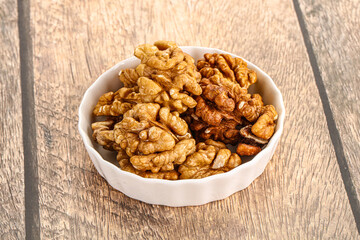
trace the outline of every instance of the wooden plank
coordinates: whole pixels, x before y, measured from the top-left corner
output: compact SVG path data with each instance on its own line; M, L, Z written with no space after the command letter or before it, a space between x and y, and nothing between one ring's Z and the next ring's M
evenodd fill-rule
M147 238L170 239L198 239L279 238L354 238L357 234L356 227L340 174L313 76L295 13L291 2L275 1L249 1L240 5L237 1L130 1L117 2L83 1L68 1L58 2L36 0L31 7L34 30L34 63L36 110L38 123L40 214L41 237L75 239L84 238L119 239ZM77 130L77 108L86 89L101 73L119 61L132 55L134 47L138 44L146 42L150 43L159 39L172 39L183 45L197 45L219 48L240 55L256 64L270 74L283 93L287 110L287 118L283 136L275 155L263 174L248 188L224 200L197 207L172 208L145 204L127 197L109 186L96 172L83 146Z
M25 236L25 227L24 220L25 216L24 205L24 170L22 138L22 119L21 102L20 79L20 68L19 45L18 26L17 1L13 0L8 1L0 0L0 97L0 114L1 118L0 129L0 217L0 239L23 239Z
M355 0L343 0L335 2L322 0L315 2L307 0L299 0L301 7L314 51L324 83L336 124L340 134L344 149L345 156L349 167L350 174L358 196L360 198L360 164L359 160L360 148L360 107L358 103L360 100L360 94L357 92L360 88L359 75L360 77L360 58L359 54L360 50L360 13L359 2Z

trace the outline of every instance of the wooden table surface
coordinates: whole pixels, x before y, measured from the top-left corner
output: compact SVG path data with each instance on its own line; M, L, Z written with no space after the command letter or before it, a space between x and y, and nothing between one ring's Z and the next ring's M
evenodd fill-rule
M360 195L360 106L360 6L358 0L320 1L306 0L238 1L234 0L208 1L158 1L144 0L132 1L64 0L60 1L40 0L0 0L0 134L0 239L248 239L359 239L360 219L359 199ZM270 75L283 94L287 114L283 134L275 154L262 175L247 188L223 200L196 207L174 208L147 204L131 199L113 188L97 173L84 147L77 129L77 111L84 92L100 74L118 62L132 55L134 47L143 43L150 43L160 39L174 40L180 45L191 45L219 48L241 56L257 65Z

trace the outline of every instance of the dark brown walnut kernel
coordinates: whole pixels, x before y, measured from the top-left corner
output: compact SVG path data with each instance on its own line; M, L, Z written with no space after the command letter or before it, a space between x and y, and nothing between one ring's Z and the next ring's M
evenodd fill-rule
M243 143L239 143L237 147L236 152L241 156L248 156L255 155L261 151L261 148L258 146L251 145Z
M197 67L202 76L200 83L202 90L202 94L196 98L197 104L194 110L188 111L187 121L196 139L202 141L208 139L212 139L235 145L241 143L239 154L249 155L253 155L258 153L272 135L275 128L275 122L277 115L275 109L272 105L264 105L262 98L259 94L249 94L247 90L249 86L257 81L256 72L247 68L246 62L239 58L234 58L227 54L205 54L203 59L198 61Z

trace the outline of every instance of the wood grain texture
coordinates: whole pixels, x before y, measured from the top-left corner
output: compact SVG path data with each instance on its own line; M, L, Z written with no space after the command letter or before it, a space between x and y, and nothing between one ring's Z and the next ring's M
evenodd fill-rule
M335 2L325 1L299 0L314 51L330 102L330 105L333 112L337 127L341 136L345 154L349 167L350 174L356 189L358 197L360 197L360 164L359 160L360 138L360 105L359 107L360 96L359 92L360 86L360 17L360 12L359 1L355 0L343 0Z
M22 239L25 237L24 212L24 166L23 160L22 127L21 95L20 84L19 47L17 8L17 2L13 0L10 1L0 0L0 98L0 113L1 117L0 130L0 226L0 239Z
M61 2L34 0L31 8L34 45L34 66L38 149L41 234L43 238L80 239L87 238L110 239L237 239L241 238L270 239L314 239L328 238L349 239L358 236L353 216L346 195L328 132L325 119L298 23L291 1L180 1L75 1L65 0ZM131 199L109 186L96 171L84 148L77 130L77 110L84 92L99 75L119 61L131 56L135 46L145 42L151 43L159 39L175 40L179 45L195 45L219 48L240 55L256 64L272 76L284 96L287 112L287 117L283 136L276 153L263 174L246 189L223 200L197 207L174 208L150 205Z

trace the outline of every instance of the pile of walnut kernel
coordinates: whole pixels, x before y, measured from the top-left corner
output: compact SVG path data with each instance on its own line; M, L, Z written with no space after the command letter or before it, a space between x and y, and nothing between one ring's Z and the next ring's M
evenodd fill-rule
M180 179L201 178L229 171L241 164L241 156L258 154L268 141L274 132L277 114L273 105L264 105L259 94L248 94L248 87L257 81L256 73L248 68L246 62L239 58L233 58L229 55L219 54L205 54L203 60L199 60L196 66L193 58L181 50L174 42L166 41L158 41L153 44L142 44L135 49L134 55L142 61L135 69L125 69L120 72L119 79L125 86L114 92L109 92L101 96L92 113L96 116L106 116L106 120L100 120L92 123L93 139L106 149L118 151L117 158L121 169L146 178L154 178L172 180ZM238 145L236 153L232 153L225 144Z

